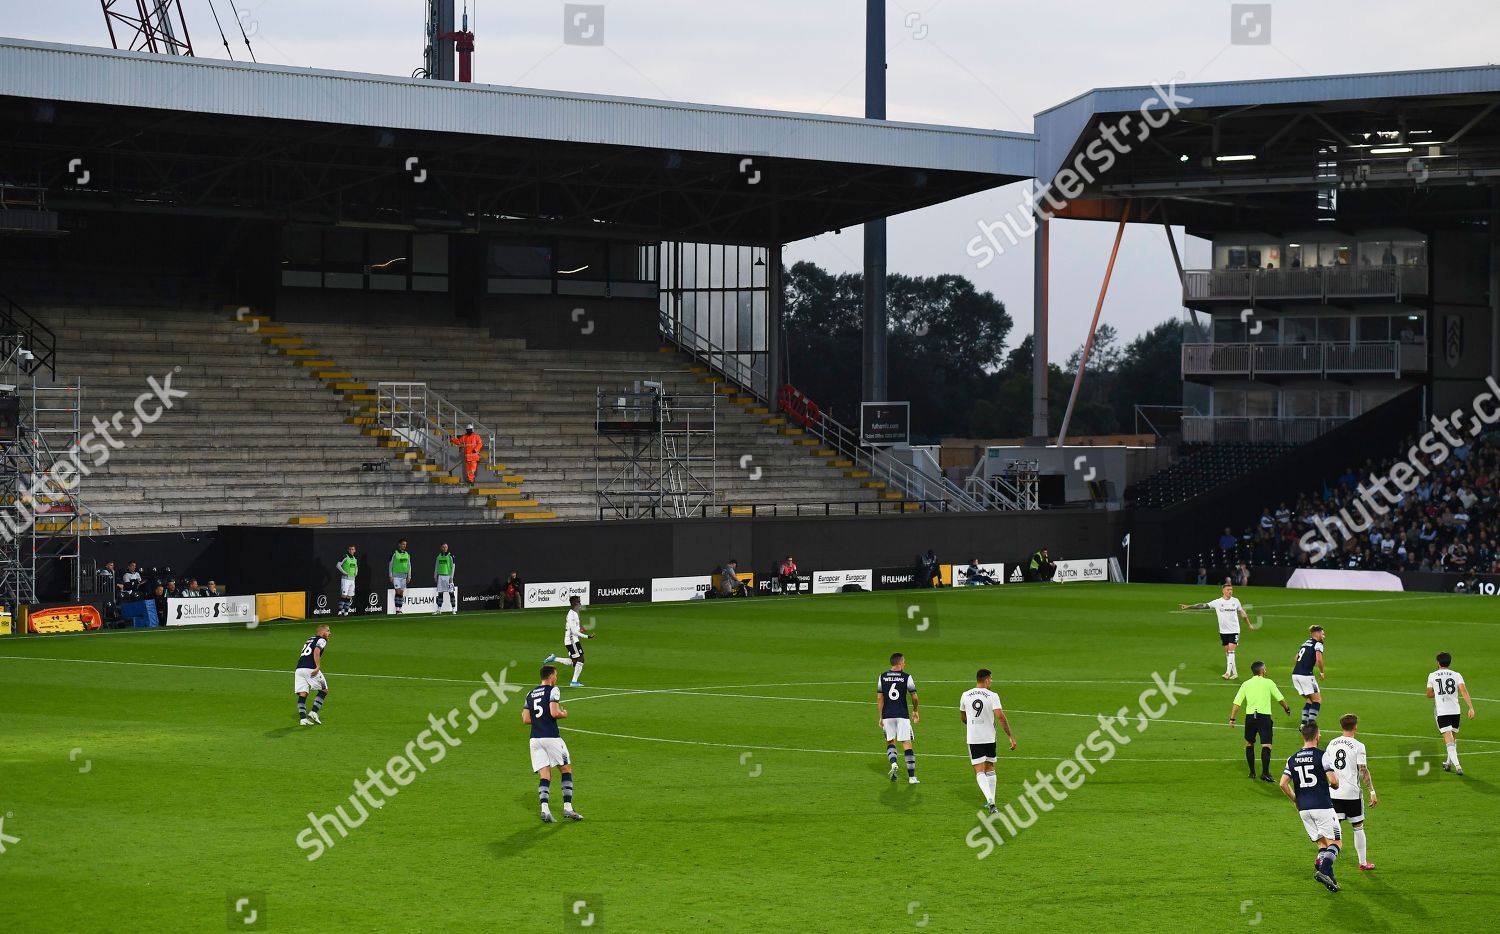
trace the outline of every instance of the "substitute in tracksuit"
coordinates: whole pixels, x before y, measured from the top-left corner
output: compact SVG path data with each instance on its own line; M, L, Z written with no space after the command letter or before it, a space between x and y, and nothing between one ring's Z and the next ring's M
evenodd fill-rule
M457 595L455 582L456 572L456 558L451 552L447 543L443 543L435 559L433 574L436 584L436 612L442 613L446 594L450 599L452 608L451 613L458 613Z

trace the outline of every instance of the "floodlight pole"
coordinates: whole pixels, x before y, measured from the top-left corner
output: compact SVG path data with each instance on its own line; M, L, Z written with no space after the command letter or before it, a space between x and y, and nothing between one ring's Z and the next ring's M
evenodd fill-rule
M887 401L887 310L886 289L887 255L886 220L882 218L867 222L864 226L862 365L862 400L869 402ZM865 90L867 119L882 120L886 119L885 0L867 0Z

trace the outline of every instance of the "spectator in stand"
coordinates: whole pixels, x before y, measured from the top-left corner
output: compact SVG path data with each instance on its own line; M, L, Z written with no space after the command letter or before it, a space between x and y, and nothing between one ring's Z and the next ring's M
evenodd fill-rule
M1200 566L1198 569L1195 583L1200 586L1205 586L1208 582L1208 573L1206 567Z
M120 596L122 600L138 599L144 584L144 578L134 561L128 563L125 571L120 575L119 582Z
M167 591L163 585L159 584L153 589L152 598L156 609L158 620L164 623L167 618Z
M1444 559L1444 570L1461 573L1467 569L1469 563L1467 546L1461 541L1454 541L1448 546Z
M96 571L95 578L95 591L100 594L107 594L111 600L116 597L118 584L114 561L107 561L104 566Z
M778 586L782 594L795 594L797 590L797 566L792 555L788 554L780 565L778 572Z
M1267 509L1263 510L1259 522L1259 528L1264 531L1268 532L1275 527L1275 521L1268 507Z
M220 596L219 587L215 580L210 579L201 592L201 596L210 597Z
M1231 552L1236 548L1238 541L1229 527L1225 527L1222 534L1219 539L1218 546L1221 551L1227 552Z
M1292 515L1291 510L1288 509L1287 503L1283 500L1274 513L1274 517L1278 526L1284 526L1289 523Z
M524 593L524 583L519 577L518 572L513 570L511 574L503 584L501 609L523 609Z
M199 583L196 579L190 579L177 595L183 598L187 598L198 597L202 595Z
M1250 585L1250 571L1248 565L1244 562L1240 562L1237 567L1233 576L1233 581L1234 585L1243 587Z

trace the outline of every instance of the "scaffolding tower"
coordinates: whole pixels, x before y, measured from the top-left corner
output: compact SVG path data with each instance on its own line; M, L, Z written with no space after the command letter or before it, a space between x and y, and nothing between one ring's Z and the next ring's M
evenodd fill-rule
M84 474L75 455L81 435L81 382L43 384L40 372L29 378L25 372L31 356L20 336L0 337L0 353L5 357L0 369L0 491L0 589L0 599L18 620L21 605L38 601L38 579L51 580L74 599L80 593L82 537L94 524L79 498Z
M597 388L595 449L596 493L600 519L663 517L689 517L717 502L716 395L712 393L667 393L661 381L644 380L624 389Z

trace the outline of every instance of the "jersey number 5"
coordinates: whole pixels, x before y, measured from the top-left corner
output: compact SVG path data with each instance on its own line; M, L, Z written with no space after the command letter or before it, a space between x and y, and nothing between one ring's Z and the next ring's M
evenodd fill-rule
M543 698L537 696L532 703L532 707L533 717L540 718L544 716Z

